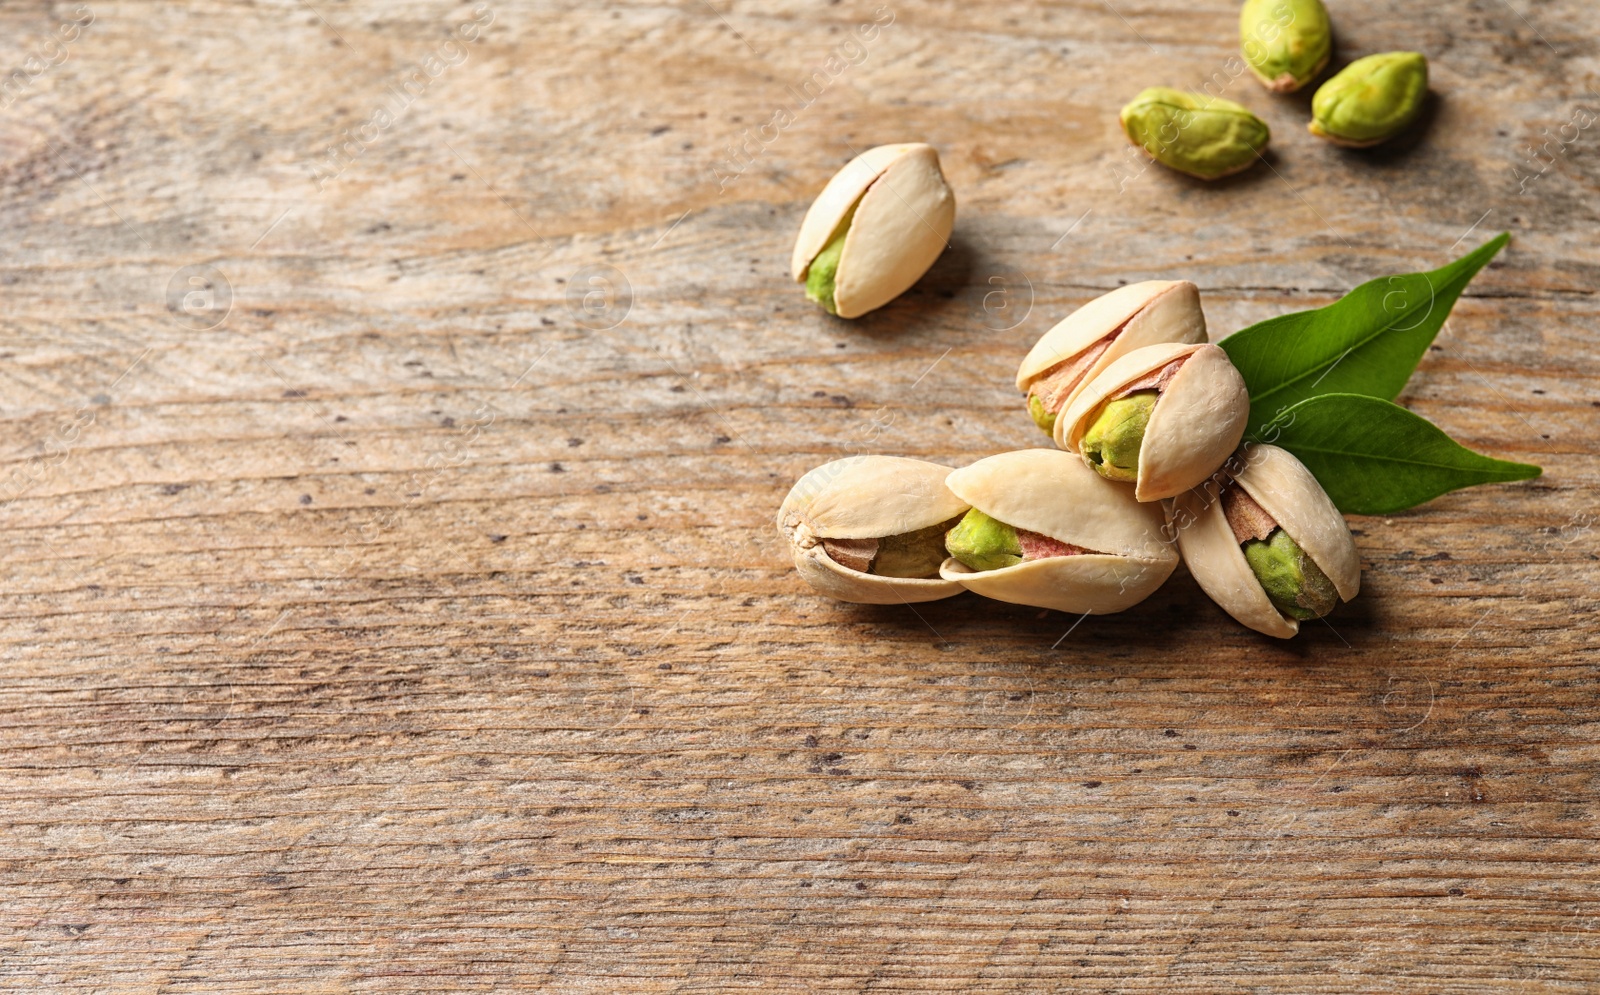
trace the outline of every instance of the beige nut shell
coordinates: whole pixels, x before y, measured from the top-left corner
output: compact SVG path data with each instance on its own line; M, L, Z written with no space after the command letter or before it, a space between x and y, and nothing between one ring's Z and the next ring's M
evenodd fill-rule
M862 153L834 175L805 215L791 261L792 278L804 283L812 260L828 245L842 219L855 207L836 273L834 300L837 316L851 319L884 305L911 287L928 269L948 245L955 217L955 198L941 171L937 151L922 142L879 146Z
M1234 480L1278 523L1332 581L1341 600L1349 601L1359 593L1360 563L1354 540L1344 519L1310 471L1286 450L1270 445L1248 445L1233 459ZM1257 631L1282 639L1298 634L1299 621L1278 613L1250 568L1228 523L1216 488L1190 490L1173 501L1173 523L1184 562L1204 591L1236 620Z
M777 518L778 528L789 541L796 569L813 588L839 600L871 604L894 604L930 601L952 596L964 590L959 584L940 578L892 578L863 573L840 565L826 554L820 539L881 538L933 526L964 514L969 507L943 485L950 467L915 459L887 456L853 456L821 465L799 478L781 505Z
M1190 281L1144 281L1121 287L1086 303L1046 332L1031 349L1017 370L1016 389L1026 392L1034 380L1051 368L1076 356L1113 332L1117 334L1108 348L1084 374L1077 387L1066 399L1063 412L1080 391L1113 362L1135 349L1162 343L1206 343L1206 326L1197 286Z
M1151 415L1141 447L1134 496L1142 503L1172 497L1196 486L1221 467L1240 442L1249 416L1248 389L1222 348L1212 344L1167 343L1139 348L1115 361L1079 393L1057 421L1055 438L1059 447L1080 454L1082 439L1091 426L1091 416L1109 399L1128 384L1182 357L1188 357L1164 390Z
M1029 561L999 570L973 571L952 557L941 566L941 576L981 595L1003 601L1082 614L1108 614L1132 607L1160 587L1176 566L1179 554L1163 533L1164 519L1159 506L1137 504L1126 489L1099 476L1076 456L1058 450L1032 449L995 455L951 473L945 482L956 497L1002 522L1097 552Z

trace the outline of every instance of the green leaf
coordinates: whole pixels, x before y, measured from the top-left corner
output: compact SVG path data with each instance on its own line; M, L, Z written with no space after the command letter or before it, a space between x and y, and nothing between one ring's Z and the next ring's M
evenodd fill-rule
M1329 393L1353 393L1390 400L1398 396L1471 278L1508 243L1509 233L1503 233L1471 253L1435 271L1380 278L1361 285L1330 306L1271 318L1224 338L1219 343L1241 373L1249 389L1252 410L1245 436L1253 439L1267 422L1306 398Z
M1310 470L1341 511L1350 514L1387 514L1408 509L1449 491L1478 484L1520 480L1540 476L1540 467L1494 459L1461 446L1428 420L1386 400L1348 393L1321 395L1298 402L1267 426L1262 439L1290 451Z

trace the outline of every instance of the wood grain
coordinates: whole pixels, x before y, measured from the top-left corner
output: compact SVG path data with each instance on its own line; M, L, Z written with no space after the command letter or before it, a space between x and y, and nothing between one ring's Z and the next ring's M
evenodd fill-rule
M788 992L1588 992L1600 984L1600 669L1597 412L1600 401L1600 163L1593 126L1600 15L1584 0L1333 3L1341 61L1402 45L1431 56L1436 100L1419 135L1370 154L1335 150L1303 132L1309 95L1277 98L1227 69L1236 47L1233 4L664 3L202 2L184 4L5 4L0 130L6 312L0 323L0 571L0 989L19 992L222 993L467 991ZM1183 572L1137 610L1087 621L963 597L910 610L832 604L799 583L770 520L791 481L826 458L875 450L959 463L1039 441L1009 383L1026 346L1070 308L1127 280L1183 275L1201 285L1213 334L1334 298L1364 279L1439 265L1501 229L1515 240L1471 286L1402 400L1478 450L1545 466L1541 480L1451 494L1403 516L1357 519L1364 594L1289 644L1258 637L1228 620ZM785 276L789 246L808 201L854 149L914 137L937 145L960 204L953 246L911 294L856 323L822 315ZM1276 138L1268 166L1209 187L1130 158L1113 112L1141 86L1210 81L1269 120ZM210 279L213 309L172 310L168 293ZM854 31L891 15L852 66ZM792 89L827 82L799 109Z

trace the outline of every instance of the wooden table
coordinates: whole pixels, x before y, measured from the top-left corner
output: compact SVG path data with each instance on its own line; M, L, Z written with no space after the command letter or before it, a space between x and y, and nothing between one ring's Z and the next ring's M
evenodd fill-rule
M1235 5L1076 0L1050 4L452 4L436 0L5 5L0 131L5 185L3 672L0 682L0 989L21 992L173 993L396 992L1592 992L1600 982L1600 630L1597 611L1600 144L1596 8L1586 0L1335 1L1340 59L1404 45L1431 56L1436 101L1420 133L1379 152L1342 152L1304 133L1309 95L1278 98L1231 72ZM1084 620L964 597L914 610L832 604L799 583L771 520L791 481L825 459L874 450L960 463L1041 442L1009 382L1027 345L1074 306L1127 280L1184 276L1200 284L1215 338L1269 315L1327 303L1364 279L1440 265L1502 229L1515 240L1467 292L1401 401L1482 452L1544 465L1543 479L1451 494L1407 514L1353 520L1365 567L1362 597L1290 643L1260 638L1223 616L1185 573L1126 615ZM791 241L810 198L855 149L911 138L935 144L960 201L953 246L909 295L854 323L826 317L786 277ZM1270 121L1277 138L1267 166L1208 187L1127 155L1114 114L1141 86L1211 81Z

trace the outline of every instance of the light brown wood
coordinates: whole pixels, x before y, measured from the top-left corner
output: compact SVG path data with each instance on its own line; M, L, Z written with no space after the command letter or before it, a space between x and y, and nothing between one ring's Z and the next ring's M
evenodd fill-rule
M220 993L467 991L628 992L1588 992L1600 984L1600 630L1598 626L1599 184L1594 5L1583 2L1332 3L1336 61L1403 45L1431 56L1436 102L1420 134L1367 154L1332 148L1304 132L1309 93L1277 98L1232 69L1235 5L1076 0L1053 4L456 4L402 0L210 2L68 5L8 4L0 14L0 128L5 224L0 545L0 989L19 992ZM1361 598L1287 644L1255 636L1224 617L1182 571L1137 610L1087 621L963 597L911 610L832 604L799 583L771 521L788 484L814 464L851 452L888 452L959 464L1042 441L1009 381L1030 343L1071 308L1127 280L1193 278L1216 337L1275 313L1326 303L1364 279L1439 265L1503 228L1514 242L1470 287L1402 400L1478 450L1544 465L1543 479L1452 494L1405 515L1354 520L1365 571ZM954 245L904 299L850 324L812 307L785 271L800 216L831 173L863 147L908 139L937 146L959 202ZM1144 164L1121 140L1114 112L1143 85L1210 82L1273 125L1271 164L1210 187Z

